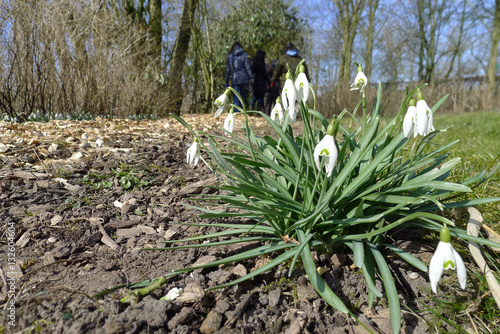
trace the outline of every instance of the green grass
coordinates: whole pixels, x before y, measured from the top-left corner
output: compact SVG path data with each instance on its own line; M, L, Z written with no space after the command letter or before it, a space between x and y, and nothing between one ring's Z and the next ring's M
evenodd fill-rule
M494 112L486 112L447 114L441 114L437 112L434 116L434 125L436 129L449 128L447 132L441 134L435 138L432 145L441 145L456 140L460 141L449 149L449 159L460 157L463 161L453 169L449 180L454 181L467 178L479 173L483 170L490 171L500 162L500 113ZM431 329L437 333L448 333L443 326L446 321L449 325L448 329L458 333L465 333L463 328L467 327L472 328L479 333L488 333L500 331L500 312L490 293L483 276L474 266L469 266L470 272L468 283L469 290L466 294L448 293L444 299L418 300L423 304L430 304L427 311L431 310L435 316L435 323L427 323ZM500 171L496 171L487 181L476 188L466 198L500 197ZM500 232L500 203L478 206L478 208L484 216L485 224ZM492 258L487 256L490 267L494 270L498 270L499 256L495 254ZM456 223L464 227L469 217L465 214L449 218L456 218ZM468 250L464 250L462 254L467 257ZM471 302L475 306L470 310ZM485 250L486 255L491 253ZM469 256L468 260L473 262Z
M451 176L452 181L459 179L465 179L482 171L483 170L490 171L496 164L500 163L500 113L496 112L484 112L449 114L439 114L439 112L435 114L434 123L436 129L441 129L450 127L447 132L441 135L436 138L435 145L441 145L456 140L460 140L460 142L450 148L450 159L457 157L462 158L462 163L455 168ZM473 193L468 196L471 198L496 197L500 197L500 171L497 171L490 179L473 190ZM500 215L499 202L478 207L485 219L485 223L496 230L500 232Z
M490 292L484 276L474 264L466 243L454 243L466 261L471 264L468 268L468 287L466 291L459 291L450 290L439 298L431 294L428 298L420 298L416 301L423 307L420 311L414 310L410 311L429 326L430 332L435 333L466 333L465 328L470 328L476 333L500 333L500 311ZM436 129L449 129L434 138L427 149L431 150L456 140L460 141L448 149L449 156L448 161L457 157L461 158L461 163L453 168L448 181L457 182L471 177L483 171L490 172L500 161L500 112L484 112L445 114L438 111L434 115L434 125ZM500 197L500 168L486 181L474 189L471 193L461 196L462 200L490 197ZM484 218L484 223L500 233L500 202L477 206ZM497 276L500 272L500 255L495 253L488 248L483 247L482 250L488 264ZM443 212L444 216L455 221L456 225L465 229L470 216L464 211L457 212ZM418 313L431 313L435 316L425 319ZM384 117L382 125L394 118L392 117ZM425 240L436 239L437 235L430 234ZM456 280L456 273L448 272L452 280ZM423 138L419 136L410 140L417 143ZM344 126L350 123L346 120ZM412 147L410 143L408 150Z
M484 170L489 173L500 161L500 112L484 112L443 114L438 111L434 115L434 125L436 129L444 129L448 127L448 131L440 134L433 139L430 144L430 150L459 139L459 142L448 149L449 154L448 161L457 157L461 158L461 163L452 169L449 181L456 182L478 174ZM472 190L474 191L462 199L469 199L492 197L500 197L500 167L488 180ZM493 203L476 207L483 215L486 224L500 233L500 203ZM463 227L469 218L462 216L459 220L459 225ZM389 116L382 119L381 124L384 125L394 117ZM344 127L349 127L350 122L347 117L343 122ZM411 141L419 141L423 138L419 136ZM353 127L357 126L354 122Z

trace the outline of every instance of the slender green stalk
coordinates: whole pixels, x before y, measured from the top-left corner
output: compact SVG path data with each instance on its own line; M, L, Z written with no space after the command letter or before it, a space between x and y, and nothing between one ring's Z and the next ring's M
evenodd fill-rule
M365 92L363 89L362 95L362 99L363 117L363 129L365 129L366 128L367 120L366 100L366 98Z
M143 288L136 290L132 293L128 295L120 300L120 303L125 304L130 303L134 301L136 302L145 296L146 296L150 294L154 291L162 287L166 282L166 279L163 275L159 278L153 283Z

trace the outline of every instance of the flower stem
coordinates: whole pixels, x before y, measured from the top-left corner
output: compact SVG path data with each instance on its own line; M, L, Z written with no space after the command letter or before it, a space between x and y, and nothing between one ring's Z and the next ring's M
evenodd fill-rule
M366 102L366 98L364 89L362 93L362 97L363 115L363 131L366 127L367 119Z

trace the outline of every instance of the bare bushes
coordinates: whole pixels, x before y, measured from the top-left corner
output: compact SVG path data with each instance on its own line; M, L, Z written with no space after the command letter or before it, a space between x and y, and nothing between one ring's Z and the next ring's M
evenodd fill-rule
M444 95L449 94L449 97L440 109L439 113L473 112L485 109L487 93L487 86L485 81L477 80L461 80L451 81L433 86L424 87L425 97L430 106L439 101ZM327 111L324 115L328 117L338 114L344 109L352 112L359 101L359 91L355 91L343 93L338 99L335 96L336 87L323 87L318 95L318 109ZM382 86L385 98L381 103L381 111L384 116L394 116L405 95L405 86L414 87L420 83L409 82L407 83L394 83L396 84L383 83ZM377 89L378 83L372 83L366 88L367 101L373 101Z
M76 114L101 115L112 117L121 117L140 114L155 114L166 102L161 94L161 85L158 72L154 67L155 62L148 58L146 43L146 30L117 7L111 7L107 1L89 1L56 0L52 1L22 1L2 2L0 28L0 52L4 59L0 72L0 112L21 120L26 120L31 113L35 112L42 116L52 116L69 117Z

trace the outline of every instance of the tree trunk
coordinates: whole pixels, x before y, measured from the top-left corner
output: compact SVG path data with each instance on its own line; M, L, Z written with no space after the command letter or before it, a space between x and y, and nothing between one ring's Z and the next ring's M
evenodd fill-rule
M192 31L192 27L195 11L198 4L198 0L183 0L183 7L181 19L181 24L178 33L173 53L169 75L168 84L168 94L170 102L167 112L180 115L180 109L182 105L183 95L182 85L183 69L189 46Z
M336 0L335 4L339 12L340 22L339 21L342 33L342 46L341 57L339 67L339 79L337 87L336 98L338 102L339 100L343 89L343 85L349 82L353 43L356 35L357 26L364 8L365 0Z
M427 42L425 34L425 30L424 7L425 5L423 0L417 0L418 17L419 33L420 41L418 59L418 76L419 80L424 80L424 66L425 50Z
M500 39L500 0L496 0L495 5L495 11L493 21L493 28L491 32L491 42L490 53L487 70L488 88L488 103L491 108L497 91L495 74L496 62L498 54L498 47Z
M419 64L418 75L420 80L422 80L430 85L433 85L435 80L436 59L438 35L440 30L446 23L449 19L449 13L447 17L443 17L443 12L448 4L444 1L436 0L418 0L417 5L420 43L419 50Z
M155 72L161 68L161 58L162 36L162 0L150 0L149 5L149 13L150 17L149 30L149 54L155 66L156 71Z
M364 70L365 75L370 78L372 70L372 57L374 41L374 28L375 14L377 10L378 6L378 0L369 0L368 4L369 8L368 21L368 28L366 36L366 56Z
M466 6L467 0L463 0L462 18L461 16L459 35L457 43L452 51L452 58L447 72L444 77L443 81L448 81L450 75L453 69L454 63L456 58L460 52L461 48L463 34L464 30L464 26L466 15Z
M211 109L214 107L213 102L215 99L215 73L215 68L217 64L217 58L214 53L216 53L212 46L212 27L209 21L209 13L207 9L207 0L200 0L199 16L195 21L193 32L193 38L196 61L199 63L200 68L203 78L204 85L199 86L204 88L204 93L199 95L199 101L192 101L197 103L197 111L203 113L215 111Z

